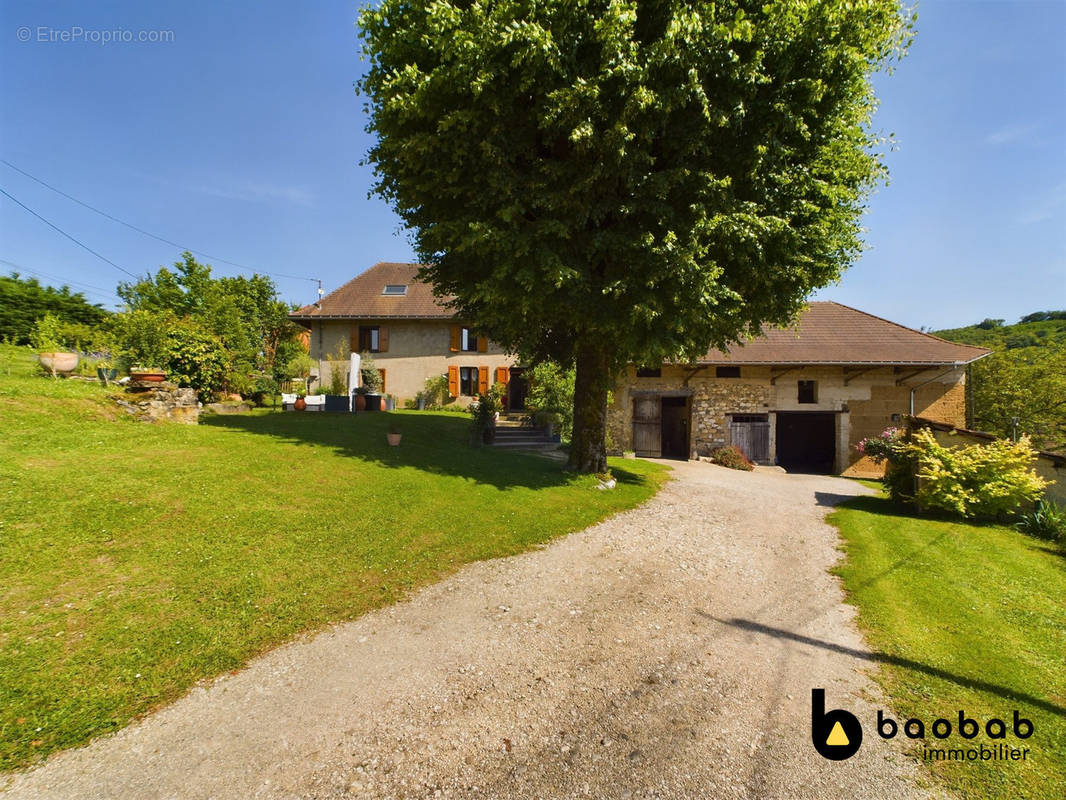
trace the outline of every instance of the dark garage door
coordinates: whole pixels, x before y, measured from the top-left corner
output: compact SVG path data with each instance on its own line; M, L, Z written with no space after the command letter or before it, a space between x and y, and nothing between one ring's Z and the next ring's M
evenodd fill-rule
M777 464L790 471L828 474L833 472L836 446L835 423L835 414L819 412L778 412L776 416L776 442Z

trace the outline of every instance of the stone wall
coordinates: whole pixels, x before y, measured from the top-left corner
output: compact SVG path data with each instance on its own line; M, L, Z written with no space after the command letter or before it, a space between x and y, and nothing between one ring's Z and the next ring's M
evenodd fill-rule
M186 424L197 424L200 407L194 388L180 388L171 383L132 383L128 384L124 394L111 396L113 400L127 413L142 421L148 422L171 421Z

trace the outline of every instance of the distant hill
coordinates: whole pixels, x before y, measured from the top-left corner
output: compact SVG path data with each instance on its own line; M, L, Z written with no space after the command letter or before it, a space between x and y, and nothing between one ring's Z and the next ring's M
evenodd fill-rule
M976 324L960 328L932 331L933 335L955 342L981 346L998 351L1028 347L1037 347L1066 344L1066 311L1045 311L1027 315L1018 322L1010 325L999 319L988 319Z
M1037 447L1066 453L1066 311L1045 311L1027 315L1016 323L1007 325L1004 320L988 319L967 327L932 332L947 340L986 347L994 351L992 355L973 364L967 388L969 426L1005 437L1016 431L1030 435Z

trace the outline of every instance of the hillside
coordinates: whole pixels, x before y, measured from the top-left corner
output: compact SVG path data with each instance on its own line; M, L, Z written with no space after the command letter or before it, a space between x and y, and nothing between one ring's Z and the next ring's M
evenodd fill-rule
M1066 311L1047 311L1030 314L1010 326L1002 320L989 319L967 327L936 331L935 335L955 342L983 346L994 350L993 355L977 362L971 367L967 406L972 410L969 426L1000 435L1029 434L1038 448L1059 451L1066 450Z

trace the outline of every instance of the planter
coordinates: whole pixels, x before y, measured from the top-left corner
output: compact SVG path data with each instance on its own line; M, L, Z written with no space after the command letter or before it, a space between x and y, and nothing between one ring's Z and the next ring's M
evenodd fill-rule
M325 398L324 410L327 412L350 412L350 398L346 395L333 395L327 394Z
M158 370L144 370L130 369L130 380L135 381L153 383L163 382L165 379L165 372Z
M387 441L390 446L398 446L400 443L403 434L397 433L387 433Z
M304 411L307 407L306 399L302 396L298 396L293 405L293 408L297 411Z
M366 394L366 411L381 411L381 396L377 394Z
M114 368L110 368L98 367L96 371L99 380L106 385L117 378L118 370Z
M58 373L66 374L72 371L76 368L79 361L79 355L76 353L64 352L43 352L38 354L39 361L42 366L54 375Z
M355 407L356 411L365 411L367 406L366 395L360 394L355 394Z

